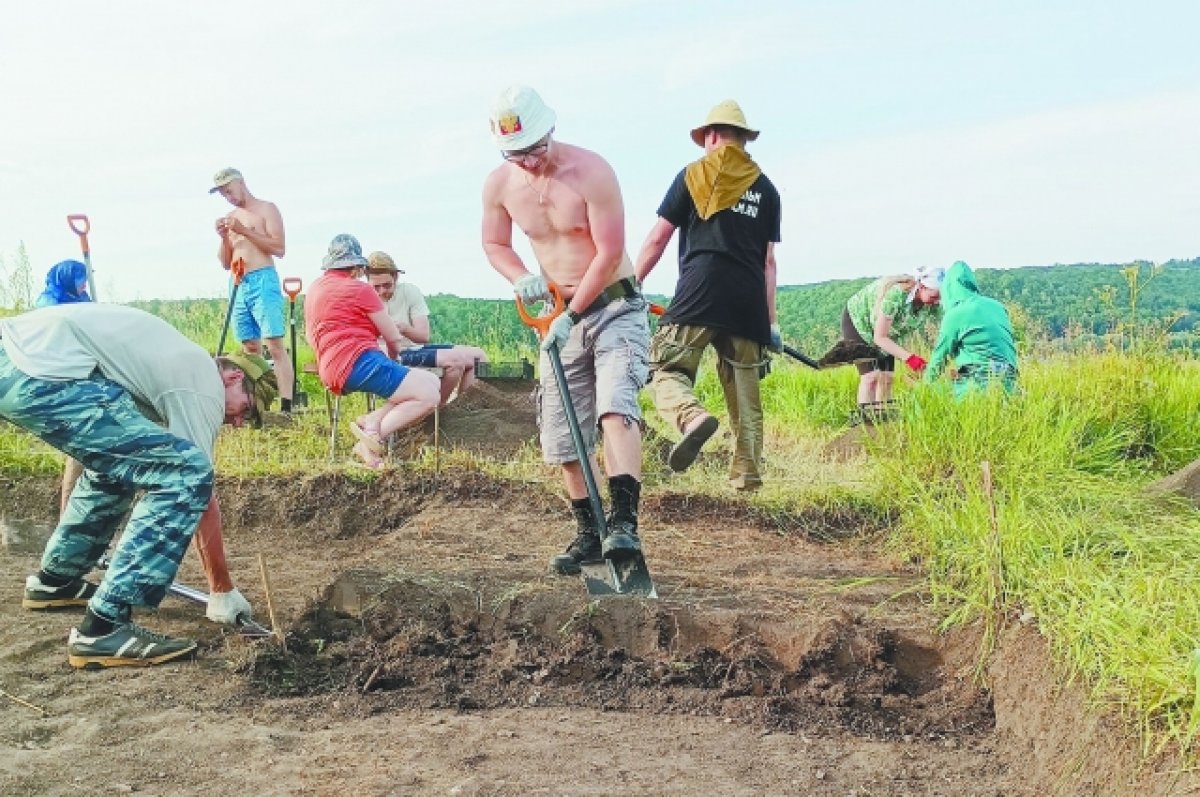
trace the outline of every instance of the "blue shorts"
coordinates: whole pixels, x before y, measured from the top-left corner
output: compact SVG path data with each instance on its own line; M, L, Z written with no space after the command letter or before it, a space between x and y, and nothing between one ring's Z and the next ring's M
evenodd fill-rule
M436 359L438 351L452 349L454 344L429 344L401 351L398 357L398 362L405 366L412 368L432 368L437 367Z
M246 274L238 288L233 312L235 331L239 342L283 337L285 331L283 294L278 273L273 265Z
M393 395L409 372L409 368L392 361L382 352L376 349L372 349L365 352L357 358L343 388L343 394L357 391L370 393L386 399Z

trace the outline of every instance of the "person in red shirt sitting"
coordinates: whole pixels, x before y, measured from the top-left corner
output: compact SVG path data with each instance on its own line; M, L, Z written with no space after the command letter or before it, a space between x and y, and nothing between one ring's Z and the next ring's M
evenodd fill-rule
M398 329L375 290L359 279L368 265L357 238L348 234L338 234L332 241L322 264L324 273L309 289L305 300L306 336L317 357L319 378L335 396L357 391L372 393L386 400L379 408L352 421L349 428L358 439L353 452L368 466L377 469L383 466L384 440L393 433L420 421L437 407L440 399L440 382L432 373L408 368L395 362L402 339ZM377 345L381 337L389 350L385 354Z

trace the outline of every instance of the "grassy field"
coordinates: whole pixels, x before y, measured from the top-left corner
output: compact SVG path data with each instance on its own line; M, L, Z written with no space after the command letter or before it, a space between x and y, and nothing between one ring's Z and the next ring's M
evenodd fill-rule
M1037 621L1066 677L1087 683L1095 700L1118 710L1140 729L1147 755L1174 745L1190 750L1200 725L1200 511L1183 500L1151 496L1146 485L1200 456L1199 363L1187 356L1145 351L1027 357L1018 395L981 394L957 404L941 388L899 384L903 416L867 440L867 453L846 459L826 455L827 444L845 432L856 380L852 368L817 373L780 360L764 384L767 425L768 487L748 499L737 498L725 485L723 456L714 457L668 482L648 472L646 489L723 495L784 517L820 508L889 520L887 542L896 557L922 565L946 627L981 621L988 645L1005 622ZM344 459L331 463L320 387L307 384L315 408L287 429L225 431L218 444L218 470L229 475L298 474L331 467L368 480L374 476ZM415 469L459 465L484 468L510 478L558 484L530 447L502 461L481 462L461 452L424 450L402 466ZM62 460L56 453L7 426L0 428L0 464L6 473L54 473ZM708 367L698 388L713 413L724 417L719 388ZM180 326L201 343L215 340L210 319ZM349 399L343 413L353 413L360 398ZM652 432L667 435L650 412ZM352 443L342 431L341 451Z

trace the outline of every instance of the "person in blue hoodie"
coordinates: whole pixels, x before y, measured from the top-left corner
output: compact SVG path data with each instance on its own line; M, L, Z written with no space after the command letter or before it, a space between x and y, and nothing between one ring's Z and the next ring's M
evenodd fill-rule
M58 305L92 301L87 291L87 270L84 263L74 260L64 260L53 266L46 275L46 287L34 303L36 308Z
M984 389L993 382L1000 383L1008 393L1014 389L1017 376L1017 359L1013 328L1006 309L998 300L981 295L973 272L965 262L957 261L947 270L941 289L942 319L936 344L925 371L925 381L933 381L941 375L949 359L954 367L953 385L955 397L962 398L974 389Z

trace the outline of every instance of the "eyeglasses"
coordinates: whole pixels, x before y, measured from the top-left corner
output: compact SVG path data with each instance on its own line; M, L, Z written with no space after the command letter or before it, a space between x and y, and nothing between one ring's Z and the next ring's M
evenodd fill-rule
M501 153L503 159L509 162L519 162L531 158L541 158L549 151L550 143L548 138L530 147L520 150L502 150Z

